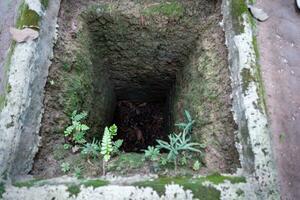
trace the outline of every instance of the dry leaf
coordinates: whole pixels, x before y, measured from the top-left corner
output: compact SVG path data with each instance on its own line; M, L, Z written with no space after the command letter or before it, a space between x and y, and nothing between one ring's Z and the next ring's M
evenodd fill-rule
M12 35L13 40L14 40L19 43L29 41L35 40L39 36L39 32L35 30L30 28L18 29L11 27L10 28L10 32Z

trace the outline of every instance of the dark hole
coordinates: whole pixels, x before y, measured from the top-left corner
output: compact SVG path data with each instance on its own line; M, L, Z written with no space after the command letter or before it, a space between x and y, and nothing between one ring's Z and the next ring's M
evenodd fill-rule
M114 121L118 127L118 139L123 139L123 144L122 149L126 152L140 152L148 146L156 146L156 139L161 139L166 140L167 136L166 131L167 130L166 123L167 119L165 101L155 101L151 102L139 101L122 100L117 102L116 109L114 116Z

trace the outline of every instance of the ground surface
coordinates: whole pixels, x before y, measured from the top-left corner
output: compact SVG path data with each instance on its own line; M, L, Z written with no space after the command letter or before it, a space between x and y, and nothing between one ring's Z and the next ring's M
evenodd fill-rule
M6 0L0 2L0 18L1 16L0 25L0 95L3 94L4 88L3 82L5 81L4 78L4 63L7 52L11 43L11 37L9 31L9 27L14 25L17 15L16 8L18 8L18 6L17 6L20 2L20 0Z
M259 23L258 43L260 47L262 71L264 82L266 88L267 104L271 125L272 138L275 155L280 180L282 200L290 199L293 200L300 199L300 156L299 152L300 136L300 70L299 66L300 60L300 13L295 7L295 0L273 0L266 1L262 0L258 0L258 6L262 7L270 15L270 19L263 23Z

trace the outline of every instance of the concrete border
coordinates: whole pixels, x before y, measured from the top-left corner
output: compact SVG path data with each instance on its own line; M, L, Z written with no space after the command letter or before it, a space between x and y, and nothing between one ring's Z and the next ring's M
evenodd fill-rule
M226 37L226 45L228 46L229 58L229 66L231 73L233 93L232 92L233 104L233 110L234 118L239 127L237 135L239 142L236 144L240 154L240 159L242 167L242 173L246 175L255 185L252 186L259 199L279 199L277 175L271 148L270 131L268 125L266 108L264 102L263 85L260 76L260 67L257 62L258 58L258 53L256 49L255 23L251 17L247 8L247 3L243 0L223 0L224 29Z
M8 175L25 174L31 170L34 156L38 150L39 138L39 131L42 114L44 88L48 73L48 69L51 63L50 59L53 57L53 48L56 36L56 22L60 4L60 0L49 1L49 5L47 11L42 11L42 6L39 0L25 0L24 3L28 5L30 9L41 15L40 30L40 37L35 41L16 44L11 58L10 69L8 76L8 83L11 87L11 91L6 95L7 103L0 113L0 174L3 178Z
M249 186L253 187L253 192L257 194L258 199L279 199L277 176L271 149L270 136L265 105L264 107L263 86L260 77L260 72L257 57L253 27L253 23L247 10L242 12L233 9L241 9L233 6L233 3L240 2L243 7L246 5L244 0L223 0L223 12L224 18L223 22L226 37L226 41L229 51L229 66L231 73L233 93L232 92L234 118L239 127L237 135L239 142L236 144L240 154L240 158L242 166L241 174L246 175L249 181ZM28 173L32 167L33 159L38 149L39 139L38 132L43 111L42 107L44 87L53 55L53 46L56 36L56 18L59 10L60 0L49 1L49 6L46 12L41 13L41 3L34 2L39 0L25 0L30 5L38 5L35 11L43 15L41 23L40 38L36 41L19 44L16 45L12 56L8 82L11 86L11 91L7 96L7 104L0 114L0 175L8 174L13 176ZM243 30L241 31L236 28L237 23ZM242 73L246 70L247 73Z

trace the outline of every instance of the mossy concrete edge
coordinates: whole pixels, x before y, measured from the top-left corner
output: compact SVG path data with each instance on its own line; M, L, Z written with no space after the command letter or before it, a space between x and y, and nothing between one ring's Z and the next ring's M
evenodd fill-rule
M126 177L105 176L94 179L78 179L66 176L44 180L34 179L27 180L4 185L6 189L3 193L4 199L25 199L28 197L31 199L44 199L45 197L59 199L100 199L104 198L117 199L123 198L136 199L176 199L180 200L195 199L211 199L213 200L220 199L220 193L222 187L230 187L233 194L231 197L235 197L244 196L240 194L247 194L247 183L244 177L239 177L230 175L212 174L207 176L187 177L173 177L160 178L155 175L142 176L138 175Z
M39 139L38 132L43 111L42 107L43 95L43 90L45 85L49 67L51 63L50 59L53 57L53 46L56 39L56 18L59 10L60 0L51 1L45 14L42 10L42 6L39 0L25 0L20 11L24 10L23 7L26 6L26 10L30 10L40 16L39 26L40 35L37 40L16 44L10 58L9 67L9 71L7 77L7 81L9 92L6 96L6 104L0 112L0 179L8 179L15 175L28 173L31 169L34 156L38 149Z
M244 0L223 0L223 23L229 55L229 66L231 73L232 85L233 91L232 93L234 118L239 127L237 135L238 141L236 145L239 151L242 168L241 173L246 175L251 183L253 191L259 199L279 199L277 174L272 153L270 135L270 131L267 118L266 108L264 102L263 84L260 74L260 67L258 64L258 53L254 30L255 23L247 8L247 4L253 2L248 2Z

